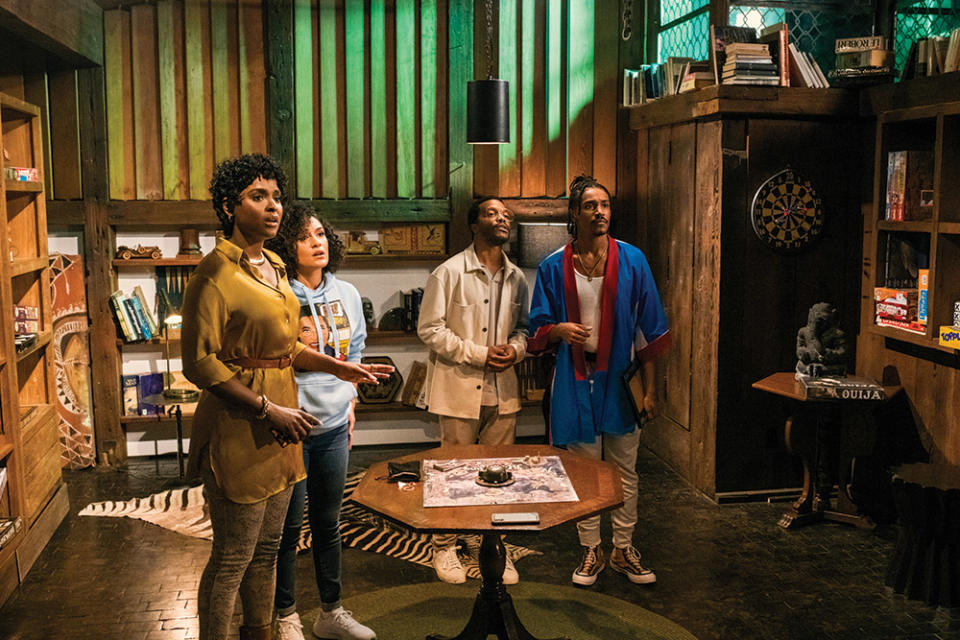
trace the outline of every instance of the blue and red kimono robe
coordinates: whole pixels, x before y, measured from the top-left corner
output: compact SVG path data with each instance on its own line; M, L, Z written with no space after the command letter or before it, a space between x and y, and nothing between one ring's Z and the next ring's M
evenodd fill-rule
M594 442L597 433L620 435L632 432L635 427L634 415L621 378L636 354L644 361L656 358L669 347L671 339L666 318L655 282L644 254L638 248L610 237L602 290L597 358L592 378L588 378L583 347L560 341L551 393L550 416L551 440L556 446L577 442ZM548 350L547 336L553 325L562 322L580 322L580 313L571 243L544 259L539 266L531 304L528 349L531 354Z

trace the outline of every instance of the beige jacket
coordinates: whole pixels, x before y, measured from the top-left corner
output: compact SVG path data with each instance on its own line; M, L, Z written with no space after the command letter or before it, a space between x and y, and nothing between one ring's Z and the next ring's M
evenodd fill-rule
M428 410L435 414L476 420L480 416L484 368L487 356L487 337L489 280L471 244L467 249L447 260L431 273L426 284L419 312L418 335L431 350L425 383ZM527 283L523 272L504 255L503 280L497 336L508 336L505 342L516 348L518 362L525 358L529 304ZM518 380L514 367L497 375L499 413L514 413L521 409Z

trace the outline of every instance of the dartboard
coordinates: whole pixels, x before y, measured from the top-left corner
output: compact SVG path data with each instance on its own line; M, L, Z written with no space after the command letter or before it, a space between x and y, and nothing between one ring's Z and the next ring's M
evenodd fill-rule
M823 213L820 199L810 181L790 169L786 169L774 175L762 184L755 194L751 209L751 221L756 235L769 246L779 251L788 252L798 251L808 245L819 236L823 227Z

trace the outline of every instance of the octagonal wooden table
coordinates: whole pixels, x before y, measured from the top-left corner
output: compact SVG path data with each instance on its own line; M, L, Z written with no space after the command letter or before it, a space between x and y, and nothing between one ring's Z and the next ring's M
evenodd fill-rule
M621 483L616 469L609 463L590 459L547 445L477 445L457 446L447 445L372 465L352 495L352 499L389 519L423 532L436 533L478 533L482 535L479 562L482 584L470 618L462 632L453 639L428 634L427 640L484 640L493 633L501 640L537 640L522 626L502 579L506 556L500 534L510 532L536 532L570 521L582 519L622 505L623 501ZM402 490L386 480L388 462L517 457L524 456L559 456L579 499L575 502L564 502L442 507L423 507L423 483L413 483L413 490ZM537 524L491 525L492 513L537 512L541 521Z

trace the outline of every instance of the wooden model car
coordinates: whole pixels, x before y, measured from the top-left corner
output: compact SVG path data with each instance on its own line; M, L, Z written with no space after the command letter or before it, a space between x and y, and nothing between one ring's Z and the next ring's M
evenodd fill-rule
M378 255L382 253L382 248L379 242L375 240L367 240L365 231L349 231L347 235L347 254L363 254Z
M134 249L124 246L119 246L116 253L117 257L124 260L135 259L159 259L163 256L158 246L145 246L139 245Z

